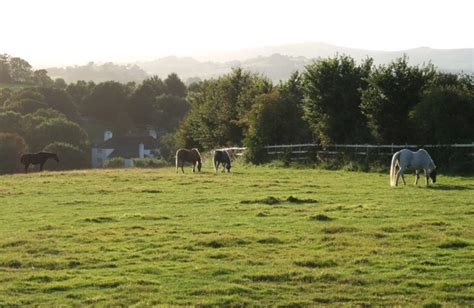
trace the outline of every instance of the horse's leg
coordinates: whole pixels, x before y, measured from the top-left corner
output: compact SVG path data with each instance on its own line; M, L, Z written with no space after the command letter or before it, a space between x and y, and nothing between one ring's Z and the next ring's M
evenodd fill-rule
M425 168L425 186L428 187L429 185L429 174L427 170Z
M176 159L176 173L178 173L179 165L179 161L180 160Z
M215 174L217 174L219 168L220 162L219 161L215 161Z
M403 181L404 185L406 185L406 180L405 182L404 174L401 174L401 177Z
M419 178L419 170L416 170L415 173L415 181L414 185L417 185Z
M182 159L181 164L182 173L184 173L184 159L183 161Z
M402 176L404 172L404 168L400 168L397 173L396 176L396 181L395 186L398 186L398 184L400 176Z

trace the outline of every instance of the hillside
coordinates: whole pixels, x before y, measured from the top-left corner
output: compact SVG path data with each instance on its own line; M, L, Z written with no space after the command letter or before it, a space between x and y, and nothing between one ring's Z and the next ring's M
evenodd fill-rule
M303 43L250 49L223 53L213 53L195 58L170 56L151 61L144 61L123 65L117 65L110 63L100 65L92 63L82 66L72 66L65 68L49 68L50 75L54 77L61 77L69 82L84 79L99 82L106 80L115 80L124 82L133 81L141 82L147 75L157 75L164 79L168 74L175 72L184 80L196 77L203 79L215 77L230 72L232 67L240 66L251 71L264 74L274 81L285 80L296 70L302 71L304 67L318 57L332 57L338 54L346 54L359 61L368 57L373 57L375 64L385 64L406 54L410 60L410 64L419 65L430 61L442 71L455 73L464 72L470 74L474 73L474 49L449 49L445 50L422 47L414 49L388 52L341 47L320 43Z
M474 245L472 197L474 178L440 176L437 184L429 188L411 186L389 188L387 174L282 168L233 166L233 173L214 175L208 161L201 174L192 174L188 165L184 174L176 174L174 168L153 169L100 170L37 173L1 176L0 199L0 306L77 306L90 305L109 306L194 305L205 304L213 306L328 306L423 306L464 306L472 304L474 287L472 260ZM414 176L407 176L410 183Z

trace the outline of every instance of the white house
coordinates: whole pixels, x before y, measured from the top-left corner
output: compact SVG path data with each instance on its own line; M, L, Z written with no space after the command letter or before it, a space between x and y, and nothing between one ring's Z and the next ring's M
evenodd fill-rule
M125 167L129 167L133 166L133 159L136 158L155 157L159 154L159 150L157 134L154 130L150 130L148 135L136 136L120 136L114 137L112 131L106 131L104 134L104 141L94 145L92 148L92 168L103 167L105 161L110 158L119 157L123 158L125 162Z

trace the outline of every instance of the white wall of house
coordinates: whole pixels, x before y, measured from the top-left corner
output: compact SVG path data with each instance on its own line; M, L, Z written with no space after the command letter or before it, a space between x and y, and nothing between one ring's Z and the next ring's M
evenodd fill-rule
M108 156L112 153L114 149L106 149L96 148L92 148L92 167L96 168L101 167L102 167L104 163Z

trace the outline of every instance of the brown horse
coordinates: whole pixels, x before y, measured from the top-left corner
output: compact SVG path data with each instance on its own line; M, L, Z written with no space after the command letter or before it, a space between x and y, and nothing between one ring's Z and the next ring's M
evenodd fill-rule
M40 164L40 171L43 171L43 167L46 161L51 158L59 162L59 158L58 158L57 154L48 152L38 152L40 153L30 154L25 154L21 156L21 162L25 167L25 174L26 172L27 174L29 165L31 164L35 165Z
M196 165L199 172L201 171L202 161L201 156L198 150L199 149L194 148L190 150L181 148L177 150L176 155L176 171L178 174L178 169L180 165L183 173L184 173L184 171L183 166L185 161L187 162L191 162L193 165L193 172L195 172L195 169Z

